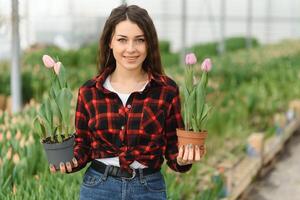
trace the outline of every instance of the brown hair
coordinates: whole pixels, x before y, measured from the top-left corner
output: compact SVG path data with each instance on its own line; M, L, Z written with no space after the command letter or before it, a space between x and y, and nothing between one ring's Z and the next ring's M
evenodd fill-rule
M112 51L109 46L117 24L128 19L134 23L136 23L143 32L144 33L147 46L147 55L142 65L143 70L147 72L150 71L153 73L164 74L162 67L157 34L155 27L152 20L145 9L139 7L135 5L128 6L124 4L120 6L113 9L105 24L100 38L99 45L99 72L100 74L104 71L106 67L110 67L114 70L116 66L116 61L113 55Z

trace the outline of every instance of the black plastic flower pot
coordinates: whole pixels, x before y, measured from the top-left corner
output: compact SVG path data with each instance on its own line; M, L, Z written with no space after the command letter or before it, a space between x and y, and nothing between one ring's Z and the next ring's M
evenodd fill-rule
M53 164L57 170L59 167L60 162L65 162L63 163L70 162L74 156L73 150L75 135L72 135L72 136L68 138L61 143L53 143L47 142L47 137L45 141L42 142L42 143L44 147L49 164Z

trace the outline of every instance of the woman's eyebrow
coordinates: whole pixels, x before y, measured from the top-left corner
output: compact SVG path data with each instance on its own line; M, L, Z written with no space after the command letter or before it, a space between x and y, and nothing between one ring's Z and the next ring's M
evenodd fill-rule
M145 37L143 36L145 35L139 35L135 36L135 38ZM127 38L127 36L119 34L119 35L116 36Z

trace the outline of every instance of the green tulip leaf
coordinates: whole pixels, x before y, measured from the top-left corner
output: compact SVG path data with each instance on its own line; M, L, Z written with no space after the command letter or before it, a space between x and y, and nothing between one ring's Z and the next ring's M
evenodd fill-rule
M34 131L38 133L42 138L46 138L46 131L44 126L40 121L38 116L37 115L33 121L33 127Z
M193 131L197 131L195 132L199 131L196 120L197 119L193 118L191 120L192 123L192 127Z
M66 82L65 73L66 75L65 69L63 65L64 64L61 64L60 69L58 76L59 82L61 87L62 88L60 89L65 88L67 87Z
M63 127L65 134L67 135L69 134L70 112L71 108L72 92L68 89L67 88L63 88L58 94L57 98L55 99L56 103L58 106L62 117Z
M196 104L197 121L200 121L201 120L204 107L205 101L205 89L201 83L200 81L198 85L197 84L196 100L197 103Z
M50 99L45 100L43 104L42 103L38 116L39 114L40 122L41 120L46 130L47 134L47 135L51 135L52 140L53 138L53 124L51 108L51 104L49 100Z

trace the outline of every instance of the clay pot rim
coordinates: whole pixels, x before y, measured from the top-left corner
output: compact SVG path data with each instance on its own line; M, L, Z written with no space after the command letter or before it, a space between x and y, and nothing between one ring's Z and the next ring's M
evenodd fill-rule
M192 131L187 131L181 128L177 128L176 131L178 136L189 137L204 138L206 138L208 134L208 131L206 130L198 132Z

